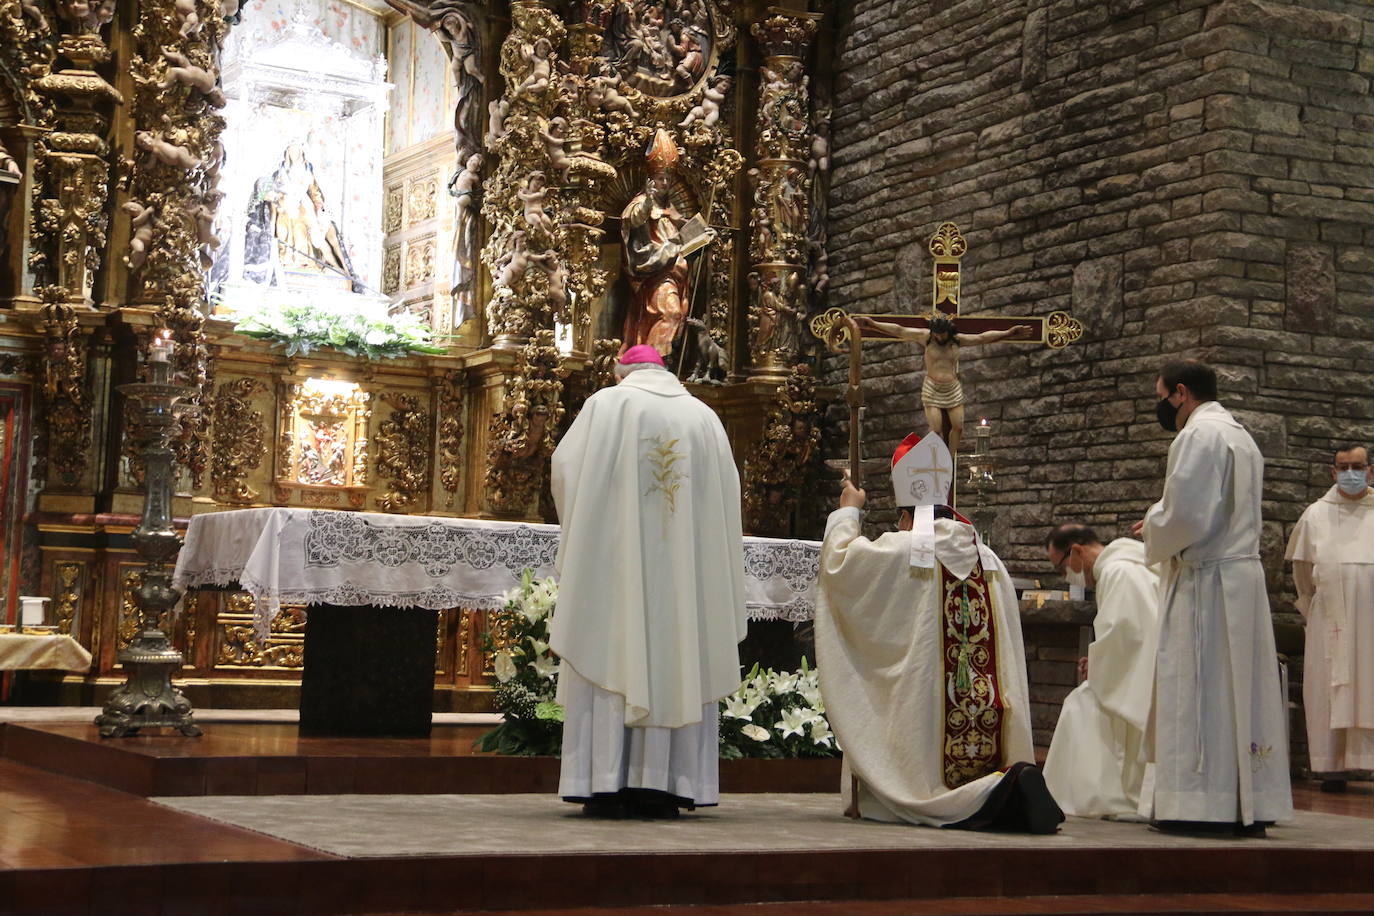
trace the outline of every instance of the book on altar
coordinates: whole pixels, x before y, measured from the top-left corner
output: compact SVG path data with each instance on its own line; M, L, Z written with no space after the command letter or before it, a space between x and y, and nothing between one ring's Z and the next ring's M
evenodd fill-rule
M680 256L685 257L709 245L714 237L711 233L702 215L698 213L682 225L679 229Z

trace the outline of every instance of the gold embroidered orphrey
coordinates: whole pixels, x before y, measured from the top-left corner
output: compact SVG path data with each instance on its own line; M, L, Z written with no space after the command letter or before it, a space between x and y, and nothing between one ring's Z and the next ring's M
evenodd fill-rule
M994 621L994 602L980 561L966 579L961 581L941 564L942 658L945 706L943 718L942 765L945 785L952 790L1001 768L1002 731L1005 715Z

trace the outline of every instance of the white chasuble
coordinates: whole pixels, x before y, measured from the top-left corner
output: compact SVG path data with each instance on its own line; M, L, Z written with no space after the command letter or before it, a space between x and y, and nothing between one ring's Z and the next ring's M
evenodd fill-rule
M741 679L736 645L746 632L739 480L726 434L714 411L695 398L666 370L634 371L615 386L590 396L553 455L551 486L562 530L558 559L559 593L550 633L551 648L588 683L624 697L624 725L675 728L703 721L703 708L737 689Z
M1145 769L1143 739L1151 705L1158 640L1158 576L1146 563L1143 542L1121 537L1104 547L1093 566L1097 611L1094 621L1094 640L1088 651L1088 678L1065 699L1045 763L1043 775L1052 795L1066 814L1089 817L1133 815L1137 811Z
M1311 769L1319 774L1374 769L1374 490L1359 499L1347 499L1333 486L1323 497L1305 510L1290 537L1285 557L1293 562L1294 578L1298 588L1298 607L1307 622L1303 690Z
M815 626L818 674L828 719L844 753L842 788L844 807L868 819L939 826L954 824L975 814L1002 780L1004 769L1016 762L1034 763L1024 651L1016 596L1008 574L994 552L977 544L972 526L947 519L935 520L935 567L912 566L912 533L891 531L873 541L861 536L858 509L841 509L831 514L821 554Z
M1163 498L1147 511L1143 532L1147 563L1161 564L1162 588L1155 699L1146 746L1156 774L1153 795L1141 798L1141 814L1163 820L1253 823L1286 819L1292 810L1283 698L1263 567L1259 556L1263 459L1252 438L1224 407L1213 401L1198 405L1170 446Z

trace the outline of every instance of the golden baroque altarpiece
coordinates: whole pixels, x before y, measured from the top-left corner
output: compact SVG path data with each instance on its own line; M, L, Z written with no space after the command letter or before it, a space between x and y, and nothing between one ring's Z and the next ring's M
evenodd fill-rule
M238 507L277 505L551 521L546 472L553 446L587 396L606 384L623 336L629 213L659 172L645 152L662 131L677 156L663 205L703 219L715 240L688 260L674 367L725 420L744 471L746 526L758 534L796 534L797 495L814 472L827 393L816 390L806 318L823 307L825 284L824 200L829 166L826 50L829 23L803 1L773 5L733 0L388 0L393 18L408 17L440 42L453 70L453 180L390 180L383 196L382 292L394 294L432 274L437 257L455 259L454 298L470 321L427 314L447 353L371 362L324 349L299 357L239 334L206 303L206 275L215 254L226 101L219 75L226 40L243 15L236 0L0 0L0 402L7 436L32 429L35 448L5 450L5 486L35 493L28 512L9 510L4 581L8 605L20 591L52 596L53 622L92 649L96 663L80 688L115 682L114 654L129 635L139 567L128 538L142 503L137 420L115 387L142 378L151 337L165 327L175 340L174 373L201 393L178 441L178 516ZM297 680L303 627L299 609L284 609L263 644L254 635L244 594L189 595L173 637L187 655L187 684L270 691ZM437 681L460 697L489 673L480 653L481 612L456 608L442 613ZM448 206L456 199L456 252L389 242Z

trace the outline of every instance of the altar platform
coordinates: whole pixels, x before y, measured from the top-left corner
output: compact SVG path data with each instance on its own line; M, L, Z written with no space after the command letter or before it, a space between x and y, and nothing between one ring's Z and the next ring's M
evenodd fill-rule
M204 738L152 735L102 741L83 710L0 710L0 914L213 913L463 913L494 910L575 914L763 916L785 913L878 916L913 913L1341 913L1374 911L1374 785L1357 783L1344 795L1322 795L1308 782L1294 788L1299 815L1263 840L1191 839L1160 835L1140 825L1071 819L1056 837L980 834L850 821L838 814L838 761L722 761L723 804L666 822L588 820L554 797L558 764L551 759L494 757L472 751L472 740L492 724L478 717L440 716L429 740L298 738L291 713L204 712Z

